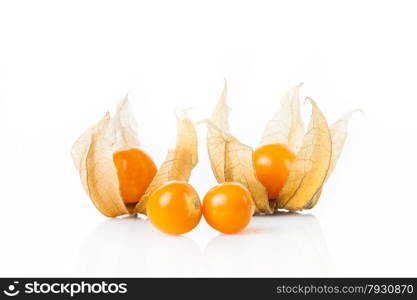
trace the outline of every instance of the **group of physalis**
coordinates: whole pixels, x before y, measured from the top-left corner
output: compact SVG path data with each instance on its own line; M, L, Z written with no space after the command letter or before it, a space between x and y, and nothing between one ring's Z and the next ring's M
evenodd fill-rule
M210 119L202 121L208 127L207 142L208 152L213 172L219 184L208 191L201 204L197 191L188 183L192 170L198 162L197 136L193 122L188 117L185 111L177 113L177 135L175 148L169 150L164 161L158 170L150 156L141 149L136 132L136 123L129 111L127 98L121 101L113 118L107 113L99 123L86 131L75 143L72 149L72 156L85 190L99 211L110 218L126 214L146 214L153 225L167 234L183 234L195 228L203 215L210 226L223 233L237 233L246 227L254 214L272 214L279 209L294 211L312 208L318 201L324 184L335 167L347 136L346 130L352 112L346 115L329 127L325 118L313 100L307 97L312 106L311 121L305 134L300 112L299 91L301 84L290 90L281 100L281 107L267 124L259 148L255 150L241 143L229 133L228 122L229 109L226 103L227 90L226 83L223 92Z

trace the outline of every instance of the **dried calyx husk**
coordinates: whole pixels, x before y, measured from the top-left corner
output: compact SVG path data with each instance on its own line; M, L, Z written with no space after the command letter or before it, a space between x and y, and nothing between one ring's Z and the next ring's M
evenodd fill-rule
M97 209L104 215L110 217L117 217L125 214L146 213L146 202L151 192L167 181L172 180L188 181L191 171L198 161L197 154L197 137L193 124L185 112L177 113L177 141L174 149L170 149L167 156L144 194L137 203L125 204L120 193L119 180L113 158L115 152L141 147L137 135L137 124L130 111L127 96L119 103L113 118L108 111L100 122L85 131L73 145L71 153L75 166L79 173L82 185Z
M243 144L230 133L228 124L229 108L226 101L227 95L227 84L226 82L221 96L210 119L205 121L208 127L207 142L209 156L214 175L219 183L230 181L238 182L246 186L251 193L256 205L256 212L270 214L279 209L285 209L293 211L309 209L315 206L321 194L324 184L332 172L340 155L346 140L348 124L353 112L348 113L329 127L326 119L314 100L308 97L305 101L310 103L312 107L311 118L306 133L304 133L304 126L300 111L299 91L302 84L295 86L282 97L280 107L271 120L268 121L261 140L261 145L280 143L285 145L297 156L290 168L288 178L276 199L268 199L267 191L257 178L254 169L252 159L253 149L249 146Z
M146 191L136 206L136 212L146 214L146 204L151 194L162 185L166 182L171 181L184 181L188 182L192 169L198 164L198 152L197 135L194 124L188 117L186 111L183 110L176 114L177 130L176 144L173 149L169 149L165 159Z

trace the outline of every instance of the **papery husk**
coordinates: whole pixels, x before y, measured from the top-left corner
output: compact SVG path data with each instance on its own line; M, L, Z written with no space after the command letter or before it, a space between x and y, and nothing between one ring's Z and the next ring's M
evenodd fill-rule
M328 173L326 179L327 180L334 170L335 166L339 159L346 141L347 137L347 131L350 120L355 112L357 112L360 110L355 110L348 113L343 116L338 120L332 124L330 128L332 139L332 157L331 162Z
M96 207L104 215L110 217L115 217L129 213L123 201L119 191L119 183L116 169L113 162L112 142L108 137L108 131L110 119L108 112L97 125L88 130L77 140L72 149L72 154L75 165L80 175L81 181L85 190Z
M116 109L114 116L111 120L109 127L109 134L113 142L112 148L114 152L135 148L139 148L141 147L140 143L138 139L137 127L137 123L131 112L127 96L122 100L120 101Z
M286 145L295 155L297 153L302 143L304 134L304 126L300 110L299 91L303 83L301 83L288 91L282 98L280 104L280 108L274 115L272 119L268 121L263 133L261 141L261 145L274 144L278 143Z
M208 127L207 142L208 151L212 169L218 183L229 182L238 182L245 186L250 192L255 203L257 213L273 213L273 208L270 207L266 190L264 186L259 181L256 176L252 161L253 149L248 146L243 144L229 133L229 126L228 122L229 108L226 101L227 95L227 85L225 81L224 89L220 98L210 119L205 121Z
M308 130L303 139L303 142L297 154L296 160L292 163L287 181L280 192L277 198L277 207L290 210L300 210L313 207L317 201L324 183L329 173L332 157L332 137L326 119L313 99L307 98L312 105L312 114Z
M132 211L132 205L126 206L120 194L119 183L117 172L113 159L113 152L139 147L139 143L136 133L136 123L130 113L127 97L118 104L114 118L111 118L108 112L98 124L90 128L74 143L71 153L74 163L79 173L82 184L93 203L102 214L109 217L115 217L133 212Z
M169 150L164 161L158 170L157 173L150 184L145 193L135 207L135 211L138 213L146 214L146 204L151 194L163 184L170 181L184 181L188 182L192 170L198 162L197 139L197 134L193 122L188 117L185 111L182 111L179 116L177 114L177 135L175 148Z
M332 173L340 156L347 138L347 130L349 122L352 116L356 111L353 111L346 114L333 124L330 128L331 135L332 141L332 155L330 164L329 169L326 176L325 181L326 182ZM309 203L303 209L310 209L314 207L317 203L321 195L323 188L324 184L321 188Z

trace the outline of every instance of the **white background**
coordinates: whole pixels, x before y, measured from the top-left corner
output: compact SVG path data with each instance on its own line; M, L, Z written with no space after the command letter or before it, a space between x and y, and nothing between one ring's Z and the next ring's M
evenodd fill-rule
M417 276L416 210L416 150L417 113L416 84L417 54L415 5L409 1L193 1L1 1L0 9L0 276L382 276ZM298 215L280 215L269 217L256 217L245 231L237 235L222 235L211 229L204 221L193 231L183 237L171 237L158 232L144 219L107 219L96 210L84 192L70 157L70 146L85 129L95 123L128 92L139 125L140 137L146 151L160 164L175 134L174 111L176 107L192 107L191 116L195 122L209 115L221 92L224 77L228 80L232 131L241 141L256 147L267 119L271 117L283 92L303 81L302 97L313 96L331 123L347 111L358 108L366 112L353 118L344 152L316 208ZM215 184L207 158L204 126L199 126L200 146L200 163L193 172L191 182L202 195ZM308 118L310 107L307 103L302 110Z

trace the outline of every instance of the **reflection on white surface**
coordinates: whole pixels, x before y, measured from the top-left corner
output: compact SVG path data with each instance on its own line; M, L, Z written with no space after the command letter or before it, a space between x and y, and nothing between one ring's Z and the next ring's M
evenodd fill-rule
M148 221L134 217L128 217L119 219L111 219L98 225L87 238L76 263L74 271L75 275L90 276L192 276L198 272L201 252L194 241L186 237L165 235L155 230Z
M205 268L207 275L214 276L322 276L336 273L336 268L327 249L318 220L312 215L283 213L279 215L269 216L260 216L253 219L250 227L240 234L236 235L219 235L211 240L204 251Z
M327 249L318 221L313 215L293 214L284 213L279 215L254 217L249 227L239 234L231 235L219 234L210 240L202 251L195 241L187 237L165 235L153 228L149 222L140 218L125 218L108 220L100 224L88 235L79 255L75 266L74 275L83 276L223 276L319 276L332 275L336 274L336 268ZM197 235L207 236L207 232L197 228Z

